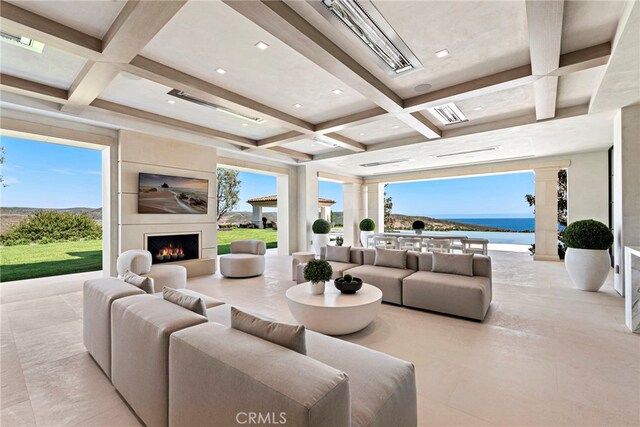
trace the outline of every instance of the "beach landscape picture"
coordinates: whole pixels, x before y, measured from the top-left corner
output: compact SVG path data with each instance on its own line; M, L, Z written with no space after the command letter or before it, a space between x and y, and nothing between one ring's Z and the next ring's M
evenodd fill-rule
M138 213L145 213L190 214L206 214L208 206L208 180L204 179L171 176L155 174L139 173L139 196Z

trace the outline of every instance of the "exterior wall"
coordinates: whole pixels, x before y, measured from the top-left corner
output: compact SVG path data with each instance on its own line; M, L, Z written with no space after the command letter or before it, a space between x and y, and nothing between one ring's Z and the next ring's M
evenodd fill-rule
M584 219L594 219L603 223L609 225L608 192L608 154L606 151L572 155L571 164L567 171L568 191L568 223Z
M216 149L129 131L119 131L119 156L118 160L119 182L118 196L120 201L119 253L131 249L143 249L146 244L146 234L164 234L193 232L201 234L202 258L216 259L217 252L216 175ZM138 214L138 176L140 172L209 179L208 214Z
M549 168L540 168L534 169L535 177L535 195L536 199L535 210L535 249L534 260L551 261L559 261L558 251L557 206L557 198L558 168L551 167Z

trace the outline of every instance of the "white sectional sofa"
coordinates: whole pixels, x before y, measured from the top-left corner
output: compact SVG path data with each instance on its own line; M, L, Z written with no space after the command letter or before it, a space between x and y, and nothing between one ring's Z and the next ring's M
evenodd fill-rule
M345 426L417 426L415 375L413 364L361 346L310 331L305 332L307 351L305 355L230 327L230 306L208 297L207 318L154 295L140 294L135 287L115 279L98 279L84 283L84 309L96 311L84 324L85 345L96 361L105 357L105 349L110 348L109 360L100 365L112 379L113 384L147 426L222 426L241 425L249 413L261 412L264 417L284 416L287 425L340 427ZM111 336L105 336L106 322ZM97 345L96 340L110 341ZM131 295L124 295L130 286ZM111 289L117 289L117 299Z

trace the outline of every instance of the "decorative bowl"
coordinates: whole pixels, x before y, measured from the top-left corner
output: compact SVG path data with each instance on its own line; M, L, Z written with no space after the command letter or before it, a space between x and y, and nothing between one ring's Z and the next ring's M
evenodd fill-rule
M337 289L341 291L341 293L346 294L353 294L360 290L363 284L362 279L354 277L350 282L345 282L343 278L338 278L334 280L334 284Z

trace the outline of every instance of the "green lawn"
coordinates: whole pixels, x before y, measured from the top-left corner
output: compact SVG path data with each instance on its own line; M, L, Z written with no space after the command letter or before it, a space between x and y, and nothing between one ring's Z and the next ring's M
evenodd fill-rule
M83 241L56 243L39 245L23 245L0 247L0 282L5 282L26 279L101 270L102 266L102 240L93 240L91 241Z
M260 240L266 243L268 249L273 248L277 248L277 231L270 229L235 229L228 231L218 230L218 254L221 255L230 253L230 243L235 240Z

